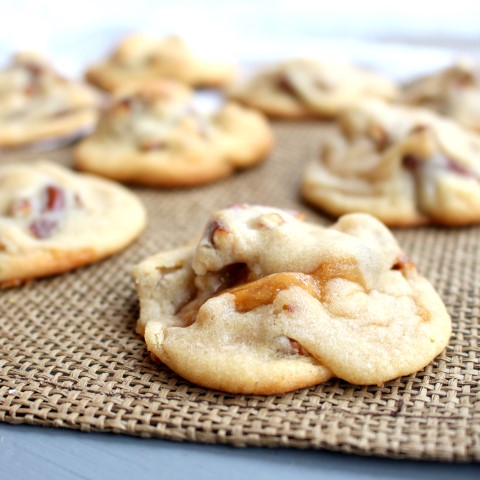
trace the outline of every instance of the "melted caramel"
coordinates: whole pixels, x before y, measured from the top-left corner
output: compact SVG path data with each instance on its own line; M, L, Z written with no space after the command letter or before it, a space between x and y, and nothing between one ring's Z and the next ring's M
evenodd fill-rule
M235 288L228 292L234 294L235 300L236 310L241 313L250 311L260 306L271 304L276 296L281 290L285 290L293 286L299 286L316 298L321 297L321 287L313 276L300 273L284 272L282 273L273 274L253 282L248 283Z
M180 305L175 313L183 321L185 326L191 325L195 322L199 309L208 299L225 290L235 285L243 283L247 280L249 273L247 265L242 263L235 263L227 266L213 274L211 272L209 277L205 277L210 281L204 283L203 288L200 288L201 293L196 289L192 290L186 301Z
M309 274L293 272L285 272L272 274L253 282L247 283L238 287L228 290L228 292L234 295L236 310L241 313L250 311L260 306L271 304L279 292L294 286L302 288L313 297L321 301L324 299L326 286L328 282L334 278L342 278L364 285L363 279L358 269L358 265L352 260L341 262L331 262L323 263L315 270Z
M199 309L208 299L220 294L229 293L234 296L236 312L245 313L262 306L272 304L279 292L294 287L299 287L306 291L309 295L325 304L326 290L329 281L338 278L357 283L366 289L365 283L356 261L351 258L342 261L321 263L312 273L287 272L275 273L253 281L248 281L249 271L245 264L234 264L227 266L221 271L216 273L218 282L214 288L211 287L202 293L192 292L192 296L180 307L176 313L183 321L185 327L195 322ZM407 278L416 271L415 264L404 254L400 254L392 268L399 271ZM423 322L429 322L432 316L422 305L417 303L417 312ZM297 340L289 339L292 350L298 350L299 355L309 356L308 352ZM283 305L283 310L290 312L295 311L291 305Z
M193 292L186 302L176 311L175 315L180 318L184 327L190 326L195 322L200 308L206 301L211 296L203 296L195 297L195 292Z

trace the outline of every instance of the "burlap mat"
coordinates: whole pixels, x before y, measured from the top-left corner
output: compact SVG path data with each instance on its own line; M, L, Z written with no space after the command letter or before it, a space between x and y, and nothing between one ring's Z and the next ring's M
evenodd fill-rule
M54 278L37 281L23 287L0 292L0 420L12 423L25 423L94 431L110 431L148 437L248 446L275 446L340 450L346 452L394 457L466 461L480 459L480 351L479 347L480 283L479 228L447 229L428 228L395 231L399 241L438 290L452 316L454 331L447 351L421 372L389 382L381 387L358 387L336 380L311 388L284 395L265 397L228 395L195 387L149 359L143 340L133 331L139 307L129 271L131 266L152 253L183 244L202 230L211 211L238 202L260 203L301 210L311 220L327 223L331 221L300 202L298 194L300 175L304 164L316 155L323 127L318 124L284 124L274 125L277 141L275 152L264 165L210 186L188 190L136 189L148 208L150 219L148 229L137 243L121 254L95 265ZM70 150L64 149L51 154L3 155L4 160L48 157L66 164L70 162Z

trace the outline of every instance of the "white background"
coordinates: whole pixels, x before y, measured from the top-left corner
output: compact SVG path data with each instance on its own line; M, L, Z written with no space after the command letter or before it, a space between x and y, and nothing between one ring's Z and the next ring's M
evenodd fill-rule
M72 75L79 75L86 64L102 57L118 39L130 32L141 31L151 32L159 36L170 33L177 33L183 36L196 51L202 52L203 56L239 62L255 62L295 56L348 59L377 68L398 78L404 78L445 65L466 51L480 50L480 1L467 0L441 1L404 0L400 2L372 0L331 0L327 1L287 0L281 1L263 0L235 2L206 0L202 1L184 0L165 1L143 0L128 1L58 0L0 0L0 62L7 59L12 52L22 49L41 51L51 57L61 70Z

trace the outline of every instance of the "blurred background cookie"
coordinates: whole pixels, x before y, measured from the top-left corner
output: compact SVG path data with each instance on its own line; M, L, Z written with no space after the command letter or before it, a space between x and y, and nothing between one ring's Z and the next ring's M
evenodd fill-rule
M63 272L95 261L122 250L140 234L146 224L146 213L141 203L134 194L111 182L91 176L77 174L49 162L40 162L32 164L5 164L0 167L0 286L16 286L27 280Z
M93 128L96 122L99 99L90 87L67 79L58 74L46 60L37 54L31 53L23 53L15 55L10 64L0 72L0 148L7 148L23 146L34 142L60 139L84 134Z
M233 66L225 63L202 60L195 57L180 38L176 36L171 36L159 39L140 34L135 34L123 39L107 59L88 68L86 74L86 78L89 82L102 89L111 92L124 87L135 87L150 81L164 78L176 80L192 87L217 87L225 85L232 79L234 72Z
M232 98L252 107L257 108L272 117L289 119L304 118L334 118L339 111L361 99L371 97L392 100L397 96L397 89L394 83L378 74L357 68L351 65L302 59L297 59L284 62L259 71L250 78L239 82L231 88L229 93Z
M146 185L167 187L192 186L213 181L231 174L235 169L250 167L265 159L272 147L272 134L269 125L260 113L229 102L210 115L196 108L191 89L173 81L164 80L147 84L119 95L105 114L93 135L84 140L75 150L75 161L78 168L117 180Z
M389 105L372 99L341 113L334 134L325 137L318 157L307 166L303 179L303 195L310 203L335 216L358 211L372 214L391 226L410 226L427 223L434 223L451 226L467 225L480 222L480 137L456 123L424 109Z
M473 60L464 59L451 66L415 80L405 85L402 100L409 104L428 108L457 121L466 127L480 132L480 65L476 65Z

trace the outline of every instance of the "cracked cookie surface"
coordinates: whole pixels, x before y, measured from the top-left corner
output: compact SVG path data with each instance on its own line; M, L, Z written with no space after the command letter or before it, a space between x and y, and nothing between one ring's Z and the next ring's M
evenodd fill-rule
M450 319L442 302L429 282L417 273L415 266L400 248L387 228L377 220L365 214L345 215L331 229L304 222L297 213L262 206L237 205L214 214L198 244L158 254L144 261L135 268L134 274L141 309L136 331L145 336L147 347L154 357L185 378L198 385L231 393L274 394L312 386L336 376L356 384L378 384L420 370L445 348L451 332Z
M366 101L343 112L339 118L334 133L325 138L318 158L306 167L303 179L303 195L312 204L334 216L356 211L370 213L390 226L411 226L428 223L434 223L449 226L469 225L480 222L480 137L451 121L424 109L389 105L376 101Z

